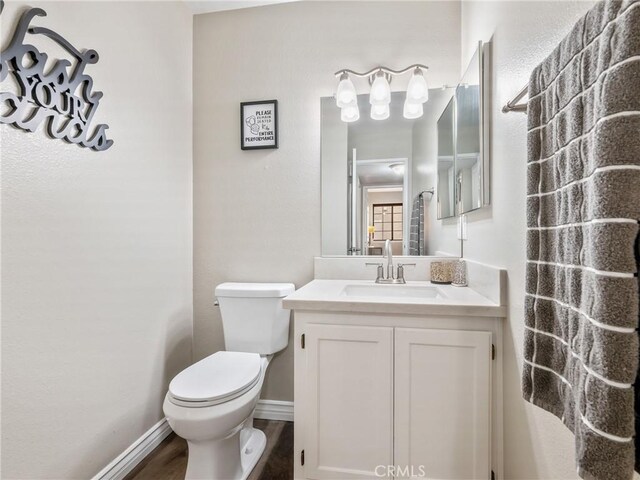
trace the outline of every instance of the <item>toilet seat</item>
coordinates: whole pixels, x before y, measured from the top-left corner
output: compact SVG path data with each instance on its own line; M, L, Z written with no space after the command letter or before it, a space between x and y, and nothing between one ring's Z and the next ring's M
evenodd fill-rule
M221 351L209 356L187 368L176 376L170 383L168 396L171 402L177 405L189 407L205 407L225 403L242 395L252 388L260 380L261 370L261 356L255 353Z

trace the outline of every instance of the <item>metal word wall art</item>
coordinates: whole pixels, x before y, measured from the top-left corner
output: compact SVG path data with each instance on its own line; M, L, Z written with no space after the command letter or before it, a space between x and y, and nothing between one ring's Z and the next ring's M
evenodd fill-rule
M45 122L45 131L53 138L59 139L98 151L106 150L113 145L113 141L106 138L107 125L103 124L98 125L90 132L92 119L98 107L102 92L93 91L93 78L83 73L87 64L95 64L100 58L95 50L86 50L81 52L56 32L46 28L28 26L35 16L46 16L45 11L39 8L31 8L22 14L9 44L0 54L0 82L4 82L10 74L15 84L14 92L0 91L0 123L9 124L24 131L34 132L41 123ZM73 63L66 59L56 59L45 73L48 56L24 40L27 33L35 35L43 35L54 41L73 57ZM4 6L4 1L0 0L0 14Z

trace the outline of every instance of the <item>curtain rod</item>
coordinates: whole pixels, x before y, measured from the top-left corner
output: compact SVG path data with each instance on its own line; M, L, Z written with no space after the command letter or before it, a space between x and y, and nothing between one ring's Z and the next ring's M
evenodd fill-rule
M501 109L503 113L515 112L519 112L526 113L527 111L527 103L518 103L528 92L528 86L525 86L514 98L507 102L505 106Z

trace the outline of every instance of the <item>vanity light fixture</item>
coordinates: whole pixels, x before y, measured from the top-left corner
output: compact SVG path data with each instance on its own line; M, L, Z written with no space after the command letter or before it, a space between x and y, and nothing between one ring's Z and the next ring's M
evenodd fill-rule
M403 116L407 119L415 119L420 118L423 114L423 107L422 103L415 103L411 102L407 99L404 103L403 112Z
M336 72L335 76L339 78L339 82L336 93L336 104L341 110L341 119L346 122L352 122L359 119L356 90L349 76L362 77L367 77L371 86L369 97L369 102L371 106L370 115L373 120L384 120L390 117L391 88L390 84L394 76L398 76L411 71L412 75L408 84L403 112L403 116L408 119L420 118L423 114L423 108L422 104L428 100L428 86L424 74L428 67L421 64L415 64L398 71L383 66L377 67L367 72L361 73L346 69Z
M341 120L348 123L357 121L360 117L358 108L357 104L355 105L351 105L341 108Z
M372 105L371 108L370 115L373 120L384 120L390 117L390 111L389 104L383 104L381 105Z
M417 66L414 71L407 88L406 101L412 103L425 103L428 99L428 86L422 70Z
M348 73L344 72L341 75L336 94L336 103L339 108L341 108L341 120L348 123L356 121L359 119L359 110L357 102L357 94L353 83L349 77Z
M336 103L339 108L344 108L350 106L357 105L357 96L355 88L352 81L350 79L348 73L344 72L340 77L340 82L339 82L336 94Z
M382 70L379 70L375 75L372 83L371 84L371 88L369 102L371 105L378 106L389 105L391 101L390 76L389 75L389 80Z

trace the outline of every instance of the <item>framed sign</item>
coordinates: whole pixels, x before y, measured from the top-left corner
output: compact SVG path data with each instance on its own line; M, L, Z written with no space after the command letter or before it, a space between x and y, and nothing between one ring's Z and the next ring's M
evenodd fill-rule
M269 101L241 102L241 149L245 150L278 148L277 115L277 110L278 104L277 100L267 100Z

